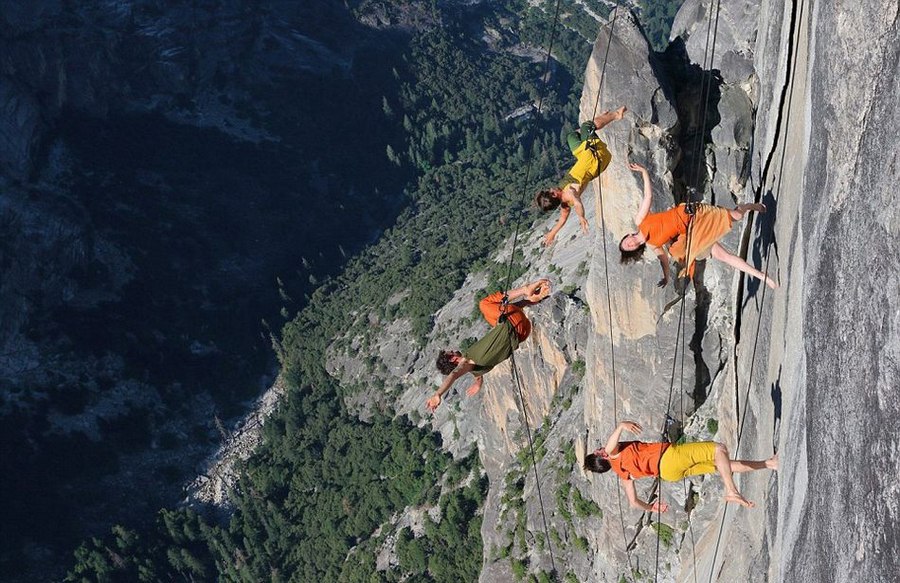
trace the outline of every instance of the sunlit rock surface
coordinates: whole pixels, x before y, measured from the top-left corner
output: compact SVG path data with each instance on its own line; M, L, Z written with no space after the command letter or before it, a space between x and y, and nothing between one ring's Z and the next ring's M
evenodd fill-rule
M898 259L888 246L900 229L900 216L891 199L896 179L898 64L897 3L866 2L850 11L802 2L722 2L706 141L698 157L683 150L697 146L699 94L674 67L702 67L708 3L688 1L676 20L675 33L686 36L681 55L652 56L629 15L622 14L615 27L599 110L629 105L628 117L602 131L614 155L613 165L583 196L592 232L582 236L574 222L563 230L553 248L541 250L540 237L556 217L539 220L523 242L531 276L550 275L557 284L555 297L529 311L536 331L515 355L527 388L526 406L544 451L538 467L557 569L587 581L615 581L636 571L652 577L657 564L657 529L647 515L624 506L620 516L614 476L584 477L578 468L585 449L594 449L614 427L614 417L633 419L645 426L644 439L658 440L667 408L676 420L684 416L687 437L723 441L736 457L762 459L780 451L782 472L763 471L739 478L739 487L758 507L724 511L721 482L716 477L663 485L662 495L673 508L662 520L673 534L659 550L660 581L723 581L888 580L898 562L896 536L897 451L898 305ZM726 206L751 201L765 202L769 212L736 225L722 243L782 283L774 292L711 260L702 265L685 298L686 362L672 362L679 330L676 288L658 289L659 267L654 258L626 268L617 264L616 241L629 230L640 196L640 182L624 165L627 154L650 167L655 189L654 210L670 206L685 183L698 187L705 200ZM461 454L476 443L491 483L482 530L485 545L483 582L514 579L504 548L521 558L505 496L505 476L529 455L508 364L489 374L481 395L466 399L462 380L432 421L451 451ZM407 374L398 409L419 418L428 395L440 380L431 363L436 349L485 332L486 325L467 321L483 280L474 275L435 320L444 337L432 341ZM551 569L534 476L528 469L523 480L527 519L526 555L531 572ZM581 105L581 118L592 115L610 28L606 26L595 43ZM565 481L598 504L603 516L564 518L555 496ZM567 465L562 454L574 443L577 461ZM649 496L653 481L639 485L641 495ZM607 233L601 237L600 196ZM575 537L587 539L588 549L579 549Z

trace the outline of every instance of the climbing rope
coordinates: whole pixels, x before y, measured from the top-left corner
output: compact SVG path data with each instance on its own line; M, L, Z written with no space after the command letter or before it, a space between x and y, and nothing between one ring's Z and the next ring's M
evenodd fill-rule
M680 430L683 431L685 425L684 390L684 371L686 351L687 326L684 317L685 310L683 297L682 299L681 322L681 362L680 385ZM694 583L697 583L696 554L696 547L692 520L691 522L689 514L687 520L691 541L691 554L693 566ZM691 239L692 228L689 224L687 235L686 248L688 253L687 257L690 257ZM688 497L690 490L688 484L688 480L682 480L685 503L688 504Z
M712 74L711 67L714 59L719 17L720 0L716 0L715 9L710 11L707 21L706 39L701 70L706 73L701 77L700 114L700 129L697 139L693 179L689 184L699 184L701 167L706 163L703 156L704 142L708 112L708 102L712 85ZM679 358L679 349L681 364L679 390L680 427L683 431L685 418L684 403L684 386L687 327L685 315L686 309L685 299L687 287L681 293L675 345L665 417L660 432L663 440L670 441L667 430L670 423L675 420L671 417L676 368ZM693 226L693 214L686 230L686 268L690 274L690 264ZM661 533L662 529L657 526L657 539L655 553L655 564L654 581L658 580ZM691 537L694 578L696 582L696 550L692 522L688 520L689 529ZM662 500L662 479L656 478L659 484L658 495ZM661 508L657 505L657 523L661 524ZM686 482L682 480L686 500L689 490ZM688 195L685 202L689 203L693 202Z
M558 573L556 569L552 541L550 536L537 466L537 459L534 448L534 443L530 428L526 402L519 372L513 351L510 357L511 369L523 415L523 419L527 437L538 499L540 507L544 533L554 578L558 578ZM535 113L531 122L528 135L528 157L522 189L522 200L526 200L533 162L533 146L538 118L542 110L548 87L551 57L559 20L561 0L556 0L552 24L544 64L543 79ZM516 221L513 242L510 254L504 289L504 299L501 311L501 318L505 317L508 307L508 292L510 288L512 276L512 270L515 259L521 225L521 213L516 213ZM516 334L515 330L510 326L510 335Z
M710 12L707 22L706 41L702 66L701 87L701 98L700 102L701 110L701 123L699 136L697 142L696 163L692 184L696 185L700 179L700 169L705 163L703 155L705 133L708 110L708 103L713 80L712 65L714 61L719 15L720 0L716 0L715 10ZM710 43L710 34L712 30L712 43Z
M510 360L513 375L522 409L532 462L545 535L549 534L537 468L537 463L524 394L518 369L513 355ZM541 112L549 77L550 58L560 11L560 0L556 1L553 24L544 67L544 82L539 96L536 114L532 122L528 143L533 145L537 114ZM603 63L592 119L595 117L601 94L608 60L610 46L619 12L617 6L612 22ZM521 225L521 216L517 213L512 249L510 254L505 285L505 289L509 290L512 278L512 270L515 259ZM632 572L630 555L621 502L621 491L617 499L628 564ZM530 182L533 157L529 154L522 191L522 202L527 200L528 186ZM611 335L611 342L614 403L614 416L617 420L616 404L618 400L615 382L614 346ZM605 226L602 215L602 189L601 191L601 223L603 230L603 240L605 240ZM549 547L552 567L556 574L552 547ZM611 306L608 301L609 309L610 326L612 329L612 317ZM607 268L607 297L609 298L609 281ZM507 306L504 302L502 313L506 313ZM604 246L604 262L606 266L606 250ZM548 546L551 539L547 536ZM529 152L533 149L529 147Z
M681 427L684 428L684 408L683 403L684 371L686 327L686 304L684 300L686 293L686 287L680 299L679 314L676 330L675 348L672 365L666 411L660 431L661 439L666 442L670 441L668 431L669 426L674 420L671 415L676 372L680 351L681 363L680 385L681 397ZM662 527L657 526L657 536L655 552L655 562L654 581L658 581L660 544ZM686 231L686 257L689 261L692 240L693 226L693 216L691 216ZM656 477L656 481L658 485L657 495L661 505L662 499L662 478ZM662 523L662 513L661 506L657 504L657 525ZM661 465L657 466L657 477L661 473ZM696 564L695 550L692 544L692 553ZM685 267L689 271L690 263Z
M607 304L607 312L609 324L610 354L610 363L612 379L613 409L614 425L618 426L618 409L617 376L615 364L615 351L613 329L613 319L611 305L611 292L608 265L607 235L602 187L602 175L597 180L600 217L601 235L604 263L604 269ZM617 2L609 33L596 96L591 117L592 121L596 116L601 97L612 39L615 32L615 27L619 13L619 7ZM625 523L621 489L616 487L617 496L616 500L629 574L633 575L634 571Z
M556 569L553 551L550 538L545 509L537 466L537 460L534 448L530 427L529 418L520 375L515 359L514 350L510 357L512 375L522 409L524 425L529 444L530 454L538 499L540 507L544 533L549 552L551 567L554 577L558 577L558 572ZM511 334L516 333L512 330Z
M531 179L531 172L534 158L533 153L533 147L538 118L543 108L543 103L546 96L548 85L552 50L559 21L561 0L556 0L552 26L544 64L543 79L535 113L530 123L527 142L528 146L527 150L528 154L525 173L521 193L521 197L523 204L527 202L528 189ZM505 281L504 290L508 291L511 285L512 271L520 233L522 212L517 212L516 218L513 242Z
M787 103L787 112L785 118L785 134L790 126L794 88L798 61L796 53L798 49L800 28L802 22L805 3L801 2L797 13L792 15L790 35L788 42L788 57L790 74L782 90L781 98L783 103ZM768 288L763 279L760 303L760 308L751 355L750 366L744 398L745 404L749 399L749 394L752 384L762 320L762 308L765 304L766 293ZM724 529L728 508L726 503L721 518L709 574L709 583L713 578ZM787 145L783 143L781 149L781 154L773 197L777 207L777 201L780 195L786 157ZM740 408L740 394L736 404L740 413L735 451L736 458L740 450L741 440L748 407ZM762 201L761 192L765 185L769 170L768 163L763 172L763 177L756 195L757 202ZM764 265L764 276L768 277L771 254L768 253L769 241L766 245L766 259ZM788 96L785 102L785 92Z

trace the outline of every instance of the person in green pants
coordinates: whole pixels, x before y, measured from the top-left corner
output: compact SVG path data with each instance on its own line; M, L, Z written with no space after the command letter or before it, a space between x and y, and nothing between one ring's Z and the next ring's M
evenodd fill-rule
M510 357L519 344L527 339L533 327L521 307L534 304L549 296L551 292L551 282L547 279L540 279L508 292L505 304L503 292L496 292L482 299L479 304L479 308L484 318L492 328L484 337L467 349L464 353L456 350L442 350L438 355L436 365L439 371L446 376L441 386L427 402L425 407L430 411L434 412L441 402L443 396L458 378L468 373L472 373L476 380L466 390L468 397L477 394L481 388L484 375L497 365Z
M616 110L603 112L592 120L583 122L580 129L567 133L567 144L577 160L558 187L540 191L535 198L535 205L545 213L560 207L560 218L544 239L544 244L549 245L553 243L560 229L564 226L573 207L578 216L583 232L588 233L588 224L581 201L581 195L589 183L600 175L608 166L612 157L606 145L595 132L612 122L622 119L627 109L624 105Z

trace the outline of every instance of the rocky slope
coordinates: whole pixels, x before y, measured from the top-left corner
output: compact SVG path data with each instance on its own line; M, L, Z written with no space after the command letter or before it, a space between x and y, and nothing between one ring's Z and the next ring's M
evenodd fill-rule
M527 469L522 405L517 402L508 364L490 373L481 395L471 399L452 393L432 421L451 451L461 454L477 446L492 486L484 510L484 581L512 580L519 560L533 573L551 570L550 546L557 570L589 582L652 577L658 565L660 580L885 580L897 562L896 473L878 471L896 466L897 298L898 259L887 247L900 228L897 211L886 199L897 174L897 3L864 2L859 10L804 2L723 2L714 60L703 63L709 2L687 1L672 31L683 38L665 55L651 55L634 19L624 12L617 21L600 106L603 110L625 103L632 109L626 120L603 131L615 158L612 166L584 197L592 231L586 238L569 224L553 248L542 251L538 239L553 219L540 220L524 241L528 276L550 275L558 287L553 299L529 310L536 330L516 355L526 389L525 407L539 443L538 471L551 538L545 538L534 475ZM639 182L623 163L628 154L650 166L656 185L655 208L665 208L690 185L699 188L706 200L722 205L763 201L770 211L736 226L723 243L778 278L782 287L774 292L709 260L686 293L686 365L673 361L678 334L677 291L656 289L656 260L625 268L616 262L615 243L626 232L640 196ZM645 426L644 439L657 439L668 408L690 439L715 439L726 443L734 456L759 459L780 451L782 472L757 472L738 481L757 509L724 509L718 478L663 485L662 495L673 507L659 528L649 516L626 507L620 517L616 481L608 476L587 477L578 469L581 452L605 438L617 419L634 419ZM485 325L471 318L472 299L486 278L476 273L437 316L434 337L421 352L401 338L402 322L381 331L378 343L387 366L386 383L401 385L396 409L417 419L438 377L431 362L437 349L483 333ZM597 38L581 104L583 119L592 113L609 27ZM697 72L714 69L708 128L700 128ZM350 354L335 353L331 370L351 381L360 369ZM601 235L601 195L607 233ZM874 460L861 470L852 460ZM657 562L657 532L663 542Z

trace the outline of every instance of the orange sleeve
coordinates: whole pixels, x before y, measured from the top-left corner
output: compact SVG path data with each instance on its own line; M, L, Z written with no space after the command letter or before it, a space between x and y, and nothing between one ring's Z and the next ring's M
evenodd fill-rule
M479 304L479 308L484 318L491 327L496 326L501 315L502 303L504 292L495 292L482 299Z

